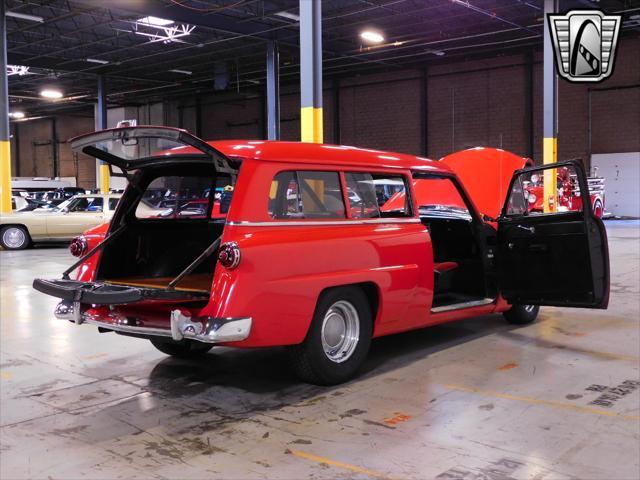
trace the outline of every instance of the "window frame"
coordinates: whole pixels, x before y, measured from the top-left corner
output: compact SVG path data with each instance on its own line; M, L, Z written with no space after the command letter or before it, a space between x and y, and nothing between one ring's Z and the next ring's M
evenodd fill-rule
M347 206L345 202L345 186L343 182L343 171L339 170L320 169L310 168L287 168L285 169L276 171L272 177L269 189L278 176L282 174L291 173L297 185L297 191L296 195L298 204L302 204L304 210L304 205L302 202L302 190L300 178L300 173L320 173L333 174L337 175L338 183L340 190L343 207L343 216L331 217L326 218L318 217L275 217L269 210L269 206L270 196L267 196L267 216L271 222L294 222L298 221L307 222L331 222L349 220L349 214ZM300 214L304 215L304 211L300 211ZM279 192L276 192L276 201ZM281 188L278 185L278 190Z
M341 175L342 188L345 199L345 205L348 205L347 212L347 218L351 220L359 221L369 220L380 221L397 219L416 218L416 209L414 204L413 191L407 173L384 170L368 169L364 168L362 169L348 169L340 171ZM348 187L346 178L346 174L369 174L373 176L383 175L387 175L391 177L401 177L405 188L405 202L407 206L407 213L401 216L385 217L383 216L367 218L360 217L356 218L351 215L351 204L348 197Z

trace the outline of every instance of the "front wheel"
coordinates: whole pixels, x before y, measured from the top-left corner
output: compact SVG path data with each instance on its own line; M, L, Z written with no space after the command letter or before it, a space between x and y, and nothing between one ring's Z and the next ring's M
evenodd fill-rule
M370 346L372 333L372 316L368 301L363 292L358 287L343 287L329 290L320 297L305 342L291 348L292 365L297 375L304 381L318 385L333 385L341 383L353 377L366 358Z
M504 316L508 323L518 325L524 325L532 323L537 317L540 307L536 305L513 305L511 309L503 313L503 317Z
M203 355L209 351L214 345L204 343L186 340L180 341L151 339L150 341L153 345L156 348L164 354L181 358L191 358Z
M29 234L25 227L21 226L8 226L1 229L0 234L0 245L7 250L20 250L25 249L30 245L31 241Z

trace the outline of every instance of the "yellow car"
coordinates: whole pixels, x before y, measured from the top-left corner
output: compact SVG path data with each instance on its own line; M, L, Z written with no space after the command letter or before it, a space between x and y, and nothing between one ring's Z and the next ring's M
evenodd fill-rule
M88 229L110 220L120 199L121 194L81 194L70 198L51 210L37 210L26 212L15 212L8 214L0 214L0 245L6 250L17 250L24 249L35 243L68 241Z

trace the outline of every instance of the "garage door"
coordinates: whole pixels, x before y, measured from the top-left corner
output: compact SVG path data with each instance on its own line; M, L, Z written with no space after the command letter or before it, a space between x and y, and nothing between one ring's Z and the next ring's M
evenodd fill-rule
M591 165L598 168L598 175L606 179L606 194L605 207L606 211L617 216L640 217L640 191L638 187L640 183L640 152L631 152L627 153L597 154L592 155Z

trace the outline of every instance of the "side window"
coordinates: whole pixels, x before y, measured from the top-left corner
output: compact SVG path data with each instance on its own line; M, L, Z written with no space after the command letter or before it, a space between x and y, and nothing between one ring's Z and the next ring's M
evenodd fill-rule
M269 213L272 218L301 218L306 219L345 218L345 210L338 172L299 171L295 172L279 172L272 182L269 194Z
M118 198L109 198L109 210L114 212L120 199Z
M69 212L79 213L82 212L102 212L103 208L103 197L79 197L69 205Z
M351 216L356 219L361 218L382 218L411 216L411 209L407 191L405 178L401 175L392 175L350 172L345 174Z
M573 211L579 212L583 210L583 198L580 189L576 169L572 166L567 166L556 168L540 169L521 173L515 180L508 198L506 209L506 216L533 215L545 215Z

